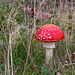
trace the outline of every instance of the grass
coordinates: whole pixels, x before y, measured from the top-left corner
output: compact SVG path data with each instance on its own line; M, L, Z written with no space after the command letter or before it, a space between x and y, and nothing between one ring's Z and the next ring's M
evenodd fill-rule
M44 2L41 6L41 8L39 7L41 2L45 0L40 1L36 1L36 7L34 8L41 9L43 11L50 13L54 15L54 17L50 17L48 21L45 21L31 17L31 13L30 15L27 11L24 11L24 7L25 7L29 6L33 8L34 6L34 1L32 0L24 1L23 3L23 0L20 0L20 3L16 0L12 1L13 0L10 0L10 3L8 0L4 2L2 0L0 3L0 17L1 22L0 37L0 56L0 74L4 75L6 72L8 75L8 64L10 67L10 73L12 73L11 60L11 50L12 49L13 67L13 69L14 75L57 75L58 71L59 72L63 75L74 75L75 63L75 59L73 65L71 64L70 60L72 61L70 56L75 52L75 27L74 22L75 16L74 3L67 1L69 3L67 7L68 8L64 8L66 7L66 2L65 2L63 7L63 11L61 13L60 6L56 4L58 3L59 5L61 1L60 2L55 0L55 3L54 1ZM54 49L53 64L54 65L46 65L45 62L45 49L43 47L43 43L41 43L35 40L35 34L38 29L42 26L46 24L50 24L50 23L54 24L60 27L63 31L65 35L65 39L62 41L56 43L56 49ZM11 43L8 41L10 41L9 37L13 38L11 39ZM9 54L9 59L8 56L8 49L10 53ZM22 8L20 4L24 5ZM12 36L9 36L9 34L10 32ZM8 62L8 58L9 60L9 65ZM38 6L37 4L38 2ZM11 48L9 47L11 46ZM69 56L68 54L69 52ZM74 9L71 9L72 8Z

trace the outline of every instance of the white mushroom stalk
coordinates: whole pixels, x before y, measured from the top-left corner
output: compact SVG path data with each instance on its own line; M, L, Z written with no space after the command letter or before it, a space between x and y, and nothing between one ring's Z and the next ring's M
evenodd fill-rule
M44 43L43 45L46 49L46 64L49 64L50 61L50 65L52 63L53 55L53 48L55 48L55 42L50 42L52 43Z

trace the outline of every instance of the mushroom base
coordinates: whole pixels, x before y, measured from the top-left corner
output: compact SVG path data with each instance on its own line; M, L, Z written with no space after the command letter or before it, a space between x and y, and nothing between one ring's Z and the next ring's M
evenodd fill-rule
M55 48L55 42L50 42L52 43L45 43L42 45L46 48L51 48L51 49Z

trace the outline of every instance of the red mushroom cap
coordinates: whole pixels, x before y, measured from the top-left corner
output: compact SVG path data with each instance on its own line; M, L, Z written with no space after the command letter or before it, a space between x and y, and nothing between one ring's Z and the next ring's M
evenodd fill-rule
M43 26L36 32L35 37L35 39L41 42L47 42L45 43L49 42L47 43L52 42L57 42L64 39L64 34L62 30L57 26L55 25L48 24Z

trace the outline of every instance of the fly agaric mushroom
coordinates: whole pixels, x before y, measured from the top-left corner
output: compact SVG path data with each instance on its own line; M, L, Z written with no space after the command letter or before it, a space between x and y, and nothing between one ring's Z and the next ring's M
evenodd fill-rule
M48 24L43 26L36 32L35 37L35 39L40 42L44 42L44 45L43 45L46 49L46 64L49 64L49 61L52 61L53 55L53 48L55 48L55 42L57 42L64 39L64 33L63 32L58 26L50 24Z

